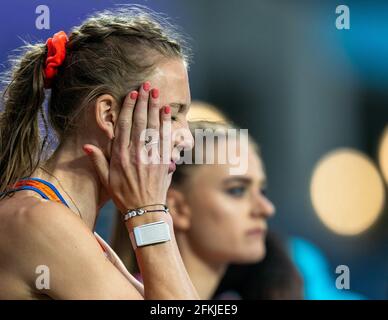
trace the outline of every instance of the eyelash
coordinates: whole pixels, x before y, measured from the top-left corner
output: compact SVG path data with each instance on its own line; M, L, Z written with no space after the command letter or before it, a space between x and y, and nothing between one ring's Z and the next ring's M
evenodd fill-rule
M237 198L241 198L244 194L246 190L246 187L242 186L238 186L240 187L233 187L226 190L226 193L232 196ZM238 194L238 195L233 192L237 190L241 190L242 192L242 194Z
M244 186L241 186L237 187L233 187L226 190L226 192L230 195L234 197L242 197L246 191L247 188ZM264 196L265 197L267 196L267 192L266 188L261 188L263 189L259 189L260 194ZM241 190L242 193L237 195L233 192L237 190Z

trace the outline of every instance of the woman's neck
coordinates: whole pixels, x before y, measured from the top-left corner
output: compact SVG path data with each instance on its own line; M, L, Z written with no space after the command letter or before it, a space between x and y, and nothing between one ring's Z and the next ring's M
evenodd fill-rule
M59 147L49 159L45 162L40 164L43 170L39 168L33 173L32 177L38 177L50 182L56 187L71 209L75 214L80 215L85 224L92 230L94 230L96 219L100 209L108 199L105 194L102 197L102 187L97 174L95 171L91 162L83 152L82 147L76 147L69 145Z
M191 280L199 295L200 299L207 300L211 299L217 288L226 270L227 265L208 261L196 253L188 242L186 236L177 234L179 250Z

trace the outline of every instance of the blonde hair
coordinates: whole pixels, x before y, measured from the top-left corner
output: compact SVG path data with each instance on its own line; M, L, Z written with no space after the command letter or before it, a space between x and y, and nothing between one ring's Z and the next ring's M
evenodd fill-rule
M200 122L209 122L209 124L232 124L232 121L218 108L214 105L203 101L197 100L193 100L190 106L190 109L187 116L187 120L191 123Z
M207 102L195 101L191 104L188 116L190 131L194 138L194 143L195 145L196 130L200 130L204 131L210 129L218 132L218 138L228 138L227 129L240 129L216 106ZM171 186L179 188L183 186L185 182L189 181L190 177L193 173L192 169L198 166L190 164L182 164L177 166L172 178ZM260 149L257 143L248 135L249 144L260 157ZM192 162L194 162L195 156L195 152L193 149L192 156ZM206 148L205 144L203 147Z
M14 61L15 65L8 76L2 102L4 109L0 118L0 199L4 197L7 188L23 177L30 176L38 166L44 152L48 138L49 125L54 129L60 144L70 136L78 133L77 129L85 124L87 116L86 107L90 105L102 94L111 94L120 104L128 92L137 88L152 71L156 63L163 58L182 58L188 65L189 51L184 40L166 18L143 7L135 6L127 6L112 10L108 10L94 14L81 24L73 29L69 36L69 41L66 46L66 57L64 63L59 67L57 75L52 85L47 109L48 121L43 106L46 94L43 74L47 52L46 44L40 43L24 46L25 53ZM45 135L41 137L39 119L44 123Z

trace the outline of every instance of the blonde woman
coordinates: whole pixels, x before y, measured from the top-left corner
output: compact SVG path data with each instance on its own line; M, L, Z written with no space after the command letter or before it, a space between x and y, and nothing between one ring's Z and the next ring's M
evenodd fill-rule
M5 92L4 108L0 125L0 242L0 299L196 299L197 294L188 276L177 247L173 229L173 222L165 207L166 194L179 153L190 141L171 141L171 149L167 149L168 161L150 165L138 160L145 145L140 136L147 129L163 132L163 128L173 127L169 135L156 137L157 144L161 146L172 138L175 130L187 128L186 116L190 102L186 51L175 30L162 18L147 10L129 7L118 10L98 13L90 17L68 35L64 32L57 33L46 42L29 46L15 67ZM128 234L134 235L137 259L144 279L144 288L124 267L110 247L93 232L99 210L111 198L124 219ZM41 140L38 122L41 116L47 129L49 124L58 136L59 145L48 159L42 158L47 135ZM142 235L156 228L164 234L157 243L148 236L147 241L139 237L137 231ZM36 286L38 273L49 269L49 285ZM50 94L47 120L43 105L46 94ZM140 208L154 212L139 215ZM133 250L129 244L127 250Z

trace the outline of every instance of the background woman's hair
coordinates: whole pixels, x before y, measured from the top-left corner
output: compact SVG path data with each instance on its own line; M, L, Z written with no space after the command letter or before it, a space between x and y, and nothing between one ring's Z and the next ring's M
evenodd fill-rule
M209 129L218 132L217 137L222 138L228 138L228 129L234 129L238 130L239 128L235 123L216 106L202 101L193 101L191 104L189 114L188 112L189 127L194 139L194 145L196 142L196 130L200 130L202 132ZM182 188L186 182L190 180L191 170L199 166L198 165L192 164L183 164L177 166L172 178L171 187L176 188ZM260 156L260 149L257 143L248 135L249 144ZM192 152L192 163L194 163L195 157L195 148ZM237 138L241 134L237 131ZM206 146L203 142L203 147L205 150ZM204 139L203 141L205 142L208 140ZM219 140L215 139L216 143Z
M214 298L220 298L227 293L237 293L242 299L265 300L298 300L303 299L303 281L300 275L289 256L283 244L277 236L271 232L267 235L266 242L266 257L261 261L257 263L244 265L238 264L234 264L229 266L214 295Z
M127 6L112 10L108 10L94 14L69 34L69 41L66 46L66 57L64 63L59 67L57 76L53 82L47 108L47 117L44 106L45 94L43 73L47 52L45 43L27 44L21 56L13 60L14 66L6 76L2 102L3 109L0 119L0 200L8 193L4 191L22 177L30 176L39 165L47 145L50 125L54 130L60 145L67 137L78 134L77 130L86 124L87 116L86 110L101 94L110 94L121 104L127 93L132 90L137 89L152 71L157 62L165 58L182 58L188 66L189 51L184 40L175 27L171 25L166 17L139 6ZM44 126L44 135L42 138L39 120Z

